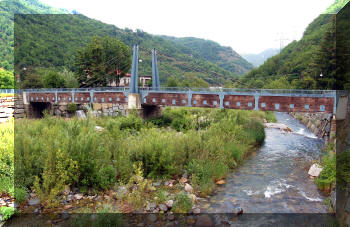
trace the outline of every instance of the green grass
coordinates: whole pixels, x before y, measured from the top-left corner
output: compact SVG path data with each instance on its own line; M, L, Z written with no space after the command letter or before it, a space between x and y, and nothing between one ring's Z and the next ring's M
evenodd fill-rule
M16 184L29 190L35 189L42 198L43 203L49 206L55 206L56 198L66 185L83 189L106 190L113 187L117 183L127 183L133 175L135 164L141 163L143 176L149 179L169 178L181 175L186 168L193 176L195 188L207 195L213 190L215 180L226 177L230 168L234 168L241 163L250 151L261 144L265 137L264 128L262 123L264 119L271 119L272 113L253 111L189 108L166 108L163 112L163 116L145 121L132 114L127 117L117 117L89 118L82 120L75 118L68 120L47 115L42 119L31 120L27 119L17 122L15 126L16 153ZM0 176L12 176L10 167ZM96 125L105 128L101 133L94 129Z

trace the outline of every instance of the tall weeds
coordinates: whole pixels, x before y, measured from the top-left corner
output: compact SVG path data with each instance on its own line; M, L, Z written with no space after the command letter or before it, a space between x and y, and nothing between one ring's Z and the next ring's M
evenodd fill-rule
M132 176L134 163L142 163L142 171L145 178L165 178L182 174L185 169L189 170L199 190L210 193L213 187L213 182L226 176L231 168L236 167L253 147L261 144L265 137L263 119L267 118L266 113L251 111L188 108L166 108L162 117L144 121L132 114L128 117L106 118L89 118L81 120L75 118L68 120L47 116L39 120L24 120L16 123L15 146L15 181L20 185L33 189L53 201L55 196L67 185L83 188L91 188L105 190L111 187L118 181L127 183ZM104 128L100 133L94 126L100 126Z

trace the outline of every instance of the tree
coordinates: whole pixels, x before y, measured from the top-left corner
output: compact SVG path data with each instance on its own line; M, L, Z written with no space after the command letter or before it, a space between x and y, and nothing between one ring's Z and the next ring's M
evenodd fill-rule
M45 85L43 85L43 81L41 77L37 74L33 73L29 74L27 74L25 79L22 84L22 88L41 88Z
M74 73L70 71L69 71L66 69L65 69L62 71L58 73L64 78L64 87L69 88L77 88L79 87L79 83Z
M0 89L9 89L14 88L14 77L13 73L7 71L3 69L0 69Z
M55 71L50 71L46 73L43 78L43 83L45 88L63 88L65 85L65 78L59 73Z
M79 84L80 87L107 86L108 83L115 81L119 83L120 78L124 76L130 70L131 66L131 52L128 46L123 43L117 39L109 37L102 38L95 36L87 46L77 52L76 60L75 62L76 72Z
M167 82L166 86L169 87L177 87L178 85L177 81L174 77L170 77Z

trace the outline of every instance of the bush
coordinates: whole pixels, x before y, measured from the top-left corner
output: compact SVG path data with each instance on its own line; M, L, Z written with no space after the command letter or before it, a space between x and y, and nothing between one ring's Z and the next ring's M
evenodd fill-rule
M116 172L113 166L109 165L106 165L98 171L97 178L97 185L102 189L106 190L116 182Z
M191 198L189 198L189 196L183 192L181 191L176 197L176 199L172 208L172 212L177 213L188 213L191 209L193 205L192 202Z
M77 104L73 103L69 103L67 107L67 112L70 113L75 113L76 112L78 107L77 108Z
M11 207L0 207L0 214L2 214L3 218L4 221L8 220L11 216L15 214L15 209ZM1 219L0 222L1 224Z

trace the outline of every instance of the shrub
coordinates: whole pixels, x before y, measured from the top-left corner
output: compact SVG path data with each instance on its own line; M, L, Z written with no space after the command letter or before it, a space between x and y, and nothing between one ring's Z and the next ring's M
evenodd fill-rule
M78 107L77 108L77 104L73 103L69 103L67 107L67 112L70 113L75 113L76 112Z
M191 199L188 195L181 191L181 192L177 194L176 199L172 208L172 212L177 213L188 213L191 209L193 204Z
M109 165L106 165L99 170L97 176L97 183L99 188L106 190L116 182L116 172L113 166Z
M322 162L323 169L318 177L315 181L319 188L322 188L320 189L327 187L331 188L333 184L333 186L335 186L336 180L336 157L334 154L331 158L328 154L323 157Z
M8 220L11 216L15 214L15 209L11 207L0 207L0 214L2 214L3 218L4 221Z
M205 196L211 193L215 187L214 181L224 178L228 173L229 169L225 164L219 161L201 160L192 160L189 164L187 168L189 174L192 174L192 181L195 186L198 187L202 195Z

